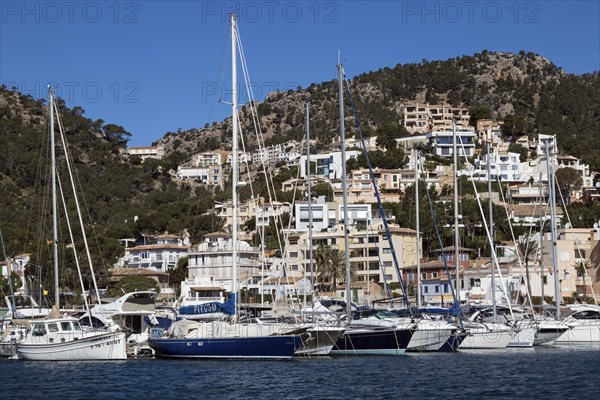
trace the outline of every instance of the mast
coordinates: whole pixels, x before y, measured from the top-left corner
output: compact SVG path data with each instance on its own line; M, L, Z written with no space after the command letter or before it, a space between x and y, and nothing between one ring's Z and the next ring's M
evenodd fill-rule
M455 238L454 248L455 268L455 283L457 300L461 302L459 279L459 219L458 206L459 202L458 195L458 161L457 146L456 123L454 118L452 122L453 138L453 157L454 179L454 216Z
M415 148L415 188L414 186L415 192L416 218L416 241L417 273L416 281L417 283L417 307L421 308L422 304L421 303L421 274L420 251L420 233L419 231L420 227L419 204L419 179L420 171L419 150Z
M343 215L343 223L345 247L345 260L346 282L347 322L351 321L352 314L351 305L351 288L350 265L349 257L350 247L348 229L348 197L347 188L346 165L345 136L343 97L343 70L342 65L338 59L338 63L339 95L340 132L341 147L342 169L343 206L344 210Z
M54 95L51 89L50 85L48 85L50 116L50 136L51 158L51 172L52 194L52 210L53 232L53 237L52 241L53 245L54 278L55 306L60 309L59 277L58 264L58 243L57 200L56 164L55 143L54 120Z
M539 220L540 228L540 259L541 281L541 310L543 310L544 296L544 281L545 276L543 262L543 250L544 246L543 245L544 241L543 234L544 229L543 212L543 203L542 180L542 170L539 173L539 185L540 207L540 216ZM542 311L539 312L542 313Z
M232 56L232 293L237 297L238 288L237 277L237 234L238 194L238 130L237 107L237 63L236 28L236 16L232 13L230 17L231 24Z
M547 165L548 181L548 189L551 218L551 225L552 255L555 292L556 312L556 319L560 319L561 315L560 310L560 286L558 274L557 255L557 245L556 222L556 209L554 177L554 172L553 157L551 160L549 146L550 140L546 138L546 149L545 147Z
M313 292L313 298L314 296L314 288L315 280L313 258L313 237L312 239L313 227L312 200L311 195L311 174L310 151L310 138L309 115L309 108L310 104L306 102L306 129L307 151L307 165L308 169L307 176L307 187L308 203L309 225L309 261L311 276L311 285ZM306 297L306 283L305 285L305 299Z
M489 216L489 225L491 242L490 244L492 248L490 262L491 270L492 274L491 278L492 294L493 317L495 323L497 318L496 299L495 266L495 258L496 254L495 249L495 237L493 217L492 187L491 172L491 141L489 136L487 139L487 163L488 185L488 194ZM498 155L496 153L495 158L497 162ZM487 131L491 134L491 131Z

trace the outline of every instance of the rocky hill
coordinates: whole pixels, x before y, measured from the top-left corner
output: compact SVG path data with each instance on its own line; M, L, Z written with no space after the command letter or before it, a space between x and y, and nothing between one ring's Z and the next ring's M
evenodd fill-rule
M596 169L600 169L600 155L590 153L590 148L600 152L600 103L599 73L579 76L567 74L548 60L533 53L494 53L485 51L471 56L463 56L441 61L423 61L417 64L406 64L361 74L350 79L350 86L365 133L370 134L385 123L400 123L402 119L402 107L408 102L448 103L454 106L485 108L499 121L512 114L525 116L528 123L523 133L530 134L544 133L558 135L559 145L564 153L582 157ZM329 81L294 91L271 93L257 107L263 133L267 143L277 143L300 138L304 131L304 103L311 102L311 132L323 145L332 141L337 135L339 123L337 119L337 82ZM169 151L178 150L188 155L201 151L217 148L230 141L230 118L203 128L168 134L157 142ZM246 132L253 132L247 105L241 107L240 118L242 129ZM355 134L353 116L347 104L346 123L348 135ZM249 134L246 140L250 147L255 146L254 134Z

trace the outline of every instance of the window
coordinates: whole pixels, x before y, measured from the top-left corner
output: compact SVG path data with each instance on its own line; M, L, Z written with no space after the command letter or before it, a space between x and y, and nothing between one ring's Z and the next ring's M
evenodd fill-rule
M72 331L70 322L62 322L60 323L62 331Z
M58 332L59 330L58 325L55 323L50 323L49 322L48 327L49 332L53 333L54 332Z
M383 250L383 254L391 254L391 248L384 248Z
M428 289L430 288L427 286L425 286L424 289L424 293L428 293L430 291Z
M35 336L44 336L46 333L46 329L44 324L42 323L37 323L33 325L32 335Z
M290 259L297 259L298 257L298 252L290 252L289 255Z
M435 293L439 293L439 286L436 285L435 288Z

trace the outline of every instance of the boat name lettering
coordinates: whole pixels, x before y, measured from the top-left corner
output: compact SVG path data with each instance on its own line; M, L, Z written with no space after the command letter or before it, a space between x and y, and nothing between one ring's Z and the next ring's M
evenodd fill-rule
M94 344L89 347L91 348L100 348L106 346L114 345L119 344L121 340L120 339L116 339L114 340L110 340L105 342L99 343ZM97 342L97 339L96 340Z

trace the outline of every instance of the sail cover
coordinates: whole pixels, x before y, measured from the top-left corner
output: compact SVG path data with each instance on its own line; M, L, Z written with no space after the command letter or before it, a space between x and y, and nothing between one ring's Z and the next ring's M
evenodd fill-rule
M221 313L229 315L234 315L236 312L236 297L235 293L232 293L228 301L224 303L216 302L212 302L201 304L196 305L184 306L179 308L179 313L182 315L195 315L206 314Z

